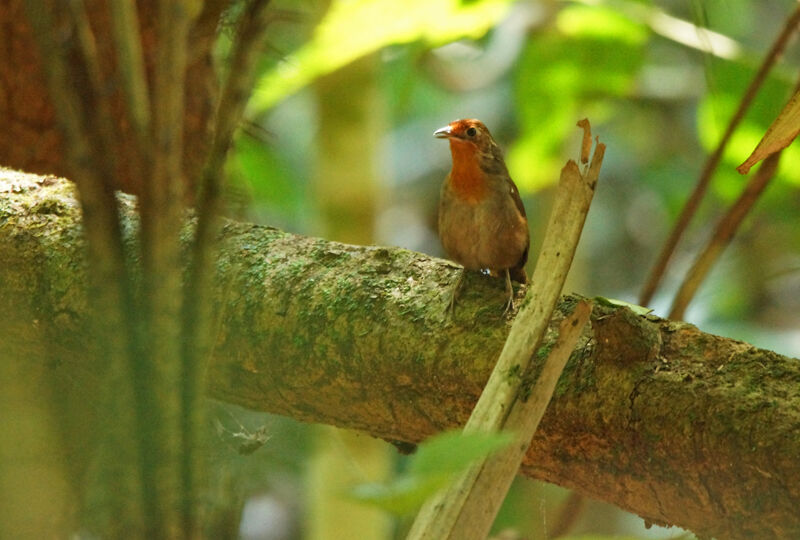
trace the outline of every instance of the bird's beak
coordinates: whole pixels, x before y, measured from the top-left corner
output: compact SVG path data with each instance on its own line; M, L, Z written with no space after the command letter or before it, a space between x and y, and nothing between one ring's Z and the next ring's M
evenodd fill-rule
M448 138L452 135L452 130L450 126L448 125L437 130L433 133L434 137L439 138Z

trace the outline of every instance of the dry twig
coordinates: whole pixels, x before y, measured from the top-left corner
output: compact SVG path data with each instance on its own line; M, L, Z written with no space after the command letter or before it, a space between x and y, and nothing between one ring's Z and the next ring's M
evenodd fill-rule
M639 297L638 304L645 306L649 304L663 276L674 251L706 192L712 176L719 164L725 149L736 128L743 118L770 70L779 58L800 22L800 5L787 19L782 29L753 79L748 87L715 150L708 158L696 185L680 214L677 221L665 243L644 285Z
M689 303L719 257L730 242L741 223L776 173L781 154L780 150L766 159L740 196L718 223L712 236L705 248L700 252L691 268L685 277L674 299L669 316L670 319L682 319Z

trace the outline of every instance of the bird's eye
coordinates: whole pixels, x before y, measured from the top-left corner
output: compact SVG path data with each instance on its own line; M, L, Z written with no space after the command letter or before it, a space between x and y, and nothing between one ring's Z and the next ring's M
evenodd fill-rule
M471 127L466 130L466 134L470 137L474 137L476 135L477 131L475 127Z

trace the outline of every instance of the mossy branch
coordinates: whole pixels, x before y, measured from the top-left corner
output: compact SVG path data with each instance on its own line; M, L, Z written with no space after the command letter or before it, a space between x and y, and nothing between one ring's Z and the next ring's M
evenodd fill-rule
M220 314L207 390L214 398L303 420L360 429L387 440L415 443L440 430L464 425L508 336L509 321L502 316L503 284L484 276L468 276L454 321L444 319L447 284L453 282L456 269L448 262L400 249L352 246L288 234L262 226L226 221L220 233L214 298ZM591 322L571 356L522 465L522 472L615 504L654 523L680 525L703 536L725 538L790 538L800 536L800 485L790 479L800 477L800 362L738 341L704 333L691 325L638 314L595 298ZM9 306L0 315L5 329L4 350L25 353L25 366L37 359L52 372L59 403L58 413L82 418L73 430L86 426L93 394L100 391L97 366L86 365L86 279L78 208L70 183L2 171L0 182L0 305ZM563 296L544 343L533 360L534 377L555 340L554 328L579 299ZM123 224L129 238L137 229L131 199L123 199ZM83 444L86 438L76 431L63 439L64 446Z

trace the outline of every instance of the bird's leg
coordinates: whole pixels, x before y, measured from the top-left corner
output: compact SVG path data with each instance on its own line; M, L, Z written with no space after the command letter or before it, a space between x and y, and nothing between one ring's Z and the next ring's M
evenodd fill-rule
M511 282L510 273L510 269L505 269L505 279L506 291L508 298L503 314L506 314L514 309L514 294L513 287Z
M455 285L453 288L451 297L448 306L448 310L451 315L454 315L454 311L456 299L464 278L465 269L462 268L459 272L459 275Z

